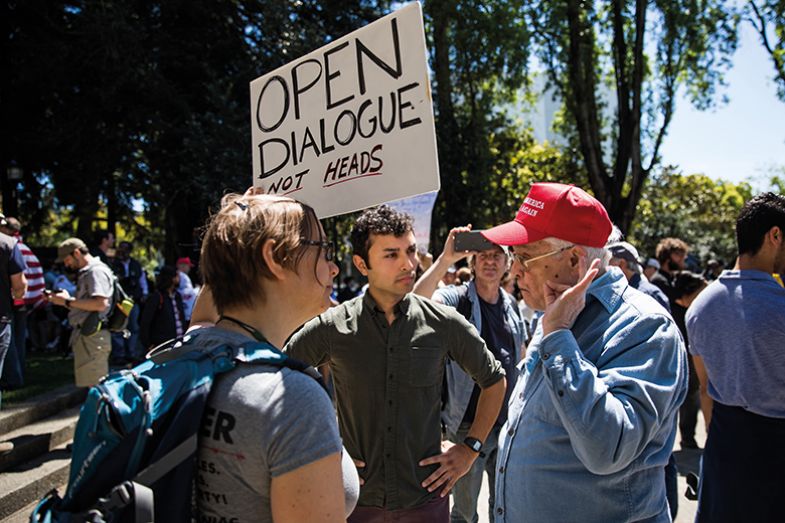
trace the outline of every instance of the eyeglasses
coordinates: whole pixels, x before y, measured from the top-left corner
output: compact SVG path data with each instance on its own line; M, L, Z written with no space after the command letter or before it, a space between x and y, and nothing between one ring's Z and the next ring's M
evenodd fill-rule
M329 262L333 261L335 256L335 248L332 242L325 240L312 240L304 238L300 238L300 243L306 245L319 247L324 250L325 260Z
M531 263L537 260L552 256L572 248L576 246L572 244L562 248L531 258L526 259L521 255L514 253L512 254L514 258L522 267L524 271L531 271Z

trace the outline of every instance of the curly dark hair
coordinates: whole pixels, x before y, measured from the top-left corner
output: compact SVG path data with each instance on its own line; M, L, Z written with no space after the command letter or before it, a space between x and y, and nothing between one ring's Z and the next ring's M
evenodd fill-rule
M765 235L773 227L777 226L785 233L785 196L769 192L758 195L747 202L739 213L736 224L736 232L738 251L739 255L745 254L754 255L759 251L763 244Z
M351 233L350 241L353 249L353 253L361 257L369 267L368 252L370 245L370 234L385 235L392 235L399 237L413 230L413 221L410 215L396 210L386 205L365 210L356 221Z
M655 257L662 265L671 258L671 254L681 252L685 253L689 252L689 247L687 243L678 238L669 237L661 240L657 245L655 251Z

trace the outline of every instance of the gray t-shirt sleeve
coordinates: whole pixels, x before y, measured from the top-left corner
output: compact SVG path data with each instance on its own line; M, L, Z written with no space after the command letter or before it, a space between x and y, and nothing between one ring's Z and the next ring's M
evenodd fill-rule
M317 382L305 374L289 369L274 370L256 365L244 365L216 379L203 420L200 434L199 467L196 485L200 522L217 521L219 517L226 521L265 523L271 522L271 483L273 479L341 451L342 447L334 409L326 393ZM357 490L352 481L357 482L356 473L354 478L344 476L344 491L349 492Z
M99 297L112 298L114 289L112 277L108 271L101 268L97 268L94 270L89 271L84 275L85 281L85 289L86 287L88 297Z
M313 379L300 373L283 370L283 378L272 394L280 404L275 408L270 410L269 426L271 430L261 432L262 448L267 450L267 462L271 476L276 477L340 451L342 447L333 407L327 395Z

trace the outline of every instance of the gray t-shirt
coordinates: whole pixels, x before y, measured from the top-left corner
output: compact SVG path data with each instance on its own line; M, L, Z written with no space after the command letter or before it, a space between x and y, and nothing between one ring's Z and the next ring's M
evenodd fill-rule
M286 368L247 364L216 378L204 415L199 443L196 491L200 522L272 522L270 493L271 479L343 450L334 409L326 393L315 380L305 374ZM353 509L359 494L358 475L348 455L343 451L343 477L347 516ZM218 328L200 329L195 343L210 346L226 343L237 345L250 341L247 337Z
M724 405L740 407L759 415L785 419L785 291L770 274L755 270L724 270L716 281L710 284L695 300L688 309L686 319L690 345L690 352L702 358L709 379L708 392L712 398Z
M79 271L75 296L78 299L87 299L98 296L109 298L110 302L105 310L98 315L102 320L106 318L109 309L112 305L114 275L110 268L102 262L96 257L91 259L89 263ZM92 312L74 308L71 308L68 315L69 323L73 326L81 326Z

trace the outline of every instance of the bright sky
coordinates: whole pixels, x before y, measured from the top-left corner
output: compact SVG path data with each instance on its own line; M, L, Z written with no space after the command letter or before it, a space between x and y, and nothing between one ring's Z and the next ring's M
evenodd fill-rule
M733 60L733 67L726 77L728 84L725 93L728 97L728 103L710 111L699 111L693 108L686 99L680 98L667 136L662 147L662 164L677 164L685 174L703 173L715 179L758 182L754 186L760 186L773 166L785 167L785 103L776 97L776 89L772 79L774 71L769 58L752 29L748 25L742 24L739 46Z

